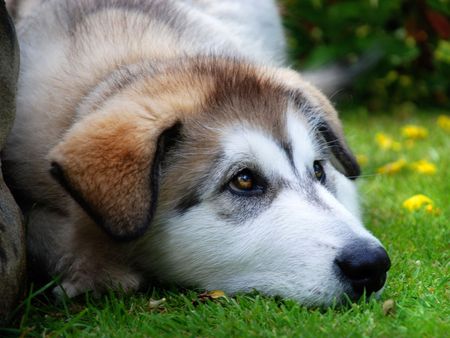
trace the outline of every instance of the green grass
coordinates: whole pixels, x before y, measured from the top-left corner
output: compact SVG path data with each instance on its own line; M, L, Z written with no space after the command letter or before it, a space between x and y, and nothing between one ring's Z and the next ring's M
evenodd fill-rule
M371 116L363 111L347 111L343 116L348 139L356 154L366 155L369 161L363 167L363 176L360 180L360 188L367 226L385 245L393 262L387 285L381 299L353 304L347 307L324 309L307 309L292 301L266 297L256 293L203 301L198 301L198 292L191 290L151 290L147 294L127 295L110 294L96 300L88 297L55 305L43 295L28 298L21 307L16 327L0 332L4 334L35 336L93 336L116 337L203 336L226 337L232 336L323 337L335 336L356 337L446 337L450 331L449 272L449 251L450 135L436 126L437 114L432 112L400 116L384 115ZM430 134L425 140L417 141L411 149L404 149L398 152L380 150L374 140L376 132L384 132L405 144L399 129L408 122L428 128ZM377 168L402 156L409 162L421 159L429 159L438 167L435 175L422 175L407 169L393 175L375 175ZM402 207L402 201L417 193L428 195L440 211L440 215L432 215L423 210L411 213ZM159 308L153 310L149 305L149 298L159 299L164 297L168 300ZM395 303L394 311L387 314L383 313L383 302L391 298Z

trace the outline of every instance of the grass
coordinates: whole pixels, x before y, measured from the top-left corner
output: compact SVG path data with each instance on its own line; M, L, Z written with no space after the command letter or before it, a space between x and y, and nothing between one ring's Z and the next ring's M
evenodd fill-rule
M307 309L293 301L267 297L256 293L216 299L202 299L195 290L170 290L154 289L145 294L130 295L110 294L96 300L87 295L82 299L55 304L40 291L32 292L22 305L15 328L3 329L0 334L31 336L56 336L153 337L194 336L227 337L231 336L324 337L336 336L355 337L445 337L450 332L449 279L449 248L450 144L450 134L436 126L437 112L390 115L370 115L361 110L346 111L343 117L349 142L357 155L366 155L367 164L363 165L364 176L360 180L360 188L367 227L385 244L393 263L387 285L381 299L352 304L347 307L323 309ZM418 174L408 167L393 175L374 175L380 166L403 157L409 163L424 158L436 164L437 172L433 175ZM430 214L423 210L410 212L401 207L404 200L418 193L427 195L441 211L438 215ZM406 146L408 142L401 136L400 127L411 123L428 128L429 136ZM374 140L376 132L386 133L401 143L403 148L398 151L380 149ZM395 306L391 312L382 311L385 300L394 300ZM149 305L149 298L158 299L165 297L167 301L158 307Z

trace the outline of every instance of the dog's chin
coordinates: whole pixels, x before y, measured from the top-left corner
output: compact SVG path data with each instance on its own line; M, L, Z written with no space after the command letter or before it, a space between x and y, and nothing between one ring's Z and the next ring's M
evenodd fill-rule
M379 290L375 292L368 294L364 291L360 292L355 291L351 286L348 286L343 294L335 299L334 302L336 305L345 307L353 303L364 302L368 302L372 299L379 300L384 290L385 286L384 286Z
M238 294L245 294L254 292L271 297L279 297L296 301L301 305L310 308L324 308L339 304L344 304L349 297L345 296L348 291L340 281L332 278L324 280L323 283L307 284L300 283L291 276L282 276L278 273L257 273L252 275L242 276L236 276L229 278L225 278L219 281L217 280L202 285L202 289L212 290L217 289L223 290L227 294L231 296Z
M357 292L349 285L345 285L341 283L337 282L335 287L330 287L322 289L318 288L309 289L299 285L295 287L287 287L286 283L280 282L280 280L276 286L272 285L255 285L245 280L241 280L237 286L235 282L232 288L222 285L219 287L211 287L206 289L224 289L230 295L243 294L257 291L255 292L271 297L280 297L284 299L290 299L296 301L301 305L310 308L320 308L325 309L331 307L345 308L349 306L353 303L362 302L367 302L373 298L379 300L384 290L384 287L378 291L367 295L364 293Z

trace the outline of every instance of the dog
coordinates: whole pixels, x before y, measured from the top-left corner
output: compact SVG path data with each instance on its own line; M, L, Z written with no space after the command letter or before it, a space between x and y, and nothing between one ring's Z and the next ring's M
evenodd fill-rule
M284 67L284 42L279 18L274 1L145 0L25 0L8 4L15 9L21 56L16 122L4 152L5 173L28 219L28 246L31 267L38 273L61 277L61 285L54 289L56 295L74 297L87 291L101 293L111 288L131 292L153 282L209 289L220 289L229 294L257 290L264 294L292 298L307 306L324 306L350 298L356 300L363 294L381 293L391 261L381 243L362 224L354 180L360 173L359 167L345 140L337 112L323 94L294 70Z

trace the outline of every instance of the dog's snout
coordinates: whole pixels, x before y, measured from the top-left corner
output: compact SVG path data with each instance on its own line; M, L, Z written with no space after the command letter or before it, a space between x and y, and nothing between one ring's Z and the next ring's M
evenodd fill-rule
M391 263L388 255L384 248L380 246L375 247L369 243L363 242L359 242L345 247L342 251L340 255L336 258L335 262L344 276L349 280L355 293L360 297L365 289L367 295L368 295L381 289L386 281L386 274L390 267Z

